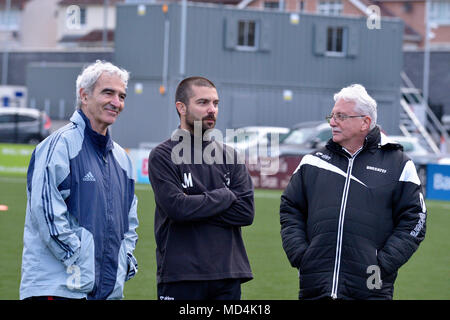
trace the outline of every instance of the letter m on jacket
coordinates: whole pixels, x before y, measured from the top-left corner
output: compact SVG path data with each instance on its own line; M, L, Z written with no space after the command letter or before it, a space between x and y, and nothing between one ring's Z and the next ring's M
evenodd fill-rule
M184 188L193 187L192 177L190 171L189 173L185 174L187 173L182 174L184 175L184 183L182 183L182 187Z

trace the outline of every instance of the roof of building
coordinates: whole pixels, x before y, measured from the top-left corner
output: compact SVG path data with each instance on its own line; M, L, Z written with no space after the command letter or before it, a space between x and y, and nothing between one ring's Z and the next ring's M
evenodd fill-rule
M95 29L86 34L78 39L78 42L93 42L102 41L103 37L103 30L101 29ZM107 30L107 41L110 42L114 41L114 30Z
M95 29L83 35L66 35L59 40L60 43L71 43L75 42L80 43L99 42L103 40L103 29ZM108 29L107 32L107 41L109 42L113 42L114 40L114 30Z
M422 36L413 28L408 24L404 21L404 35L407 40L420 42L422 40ZM384 5L382 1L376 0L369 0L370 3L376 5L380 8L380 11L382 16L393 17L399 17L394 14Z

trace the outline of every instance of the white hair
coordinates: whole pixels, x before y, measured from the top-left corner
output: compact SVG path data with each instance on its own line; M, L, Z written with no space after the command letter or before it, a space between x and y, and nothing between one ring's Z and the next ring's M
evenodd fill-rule
M76 104L77 108L81 108L81 102L80 89L82 88L86 90L88 94L92 94L96 83L99 77L104 73L112 75L117 75L123 82L126 89L128 82L129 76L129 72L116 66L111 63L106 61L96 60L96 62L91 64L87 66L77 78L76 83Z
M355 111L368 116L371 118L370 130L376 126L377 120L377 104L375 100L368 94L366 90L362 85L358 84L353 84L340 90L338 93L334 94L334 101L336 102L340 99L347 101L351 101L355 102Z

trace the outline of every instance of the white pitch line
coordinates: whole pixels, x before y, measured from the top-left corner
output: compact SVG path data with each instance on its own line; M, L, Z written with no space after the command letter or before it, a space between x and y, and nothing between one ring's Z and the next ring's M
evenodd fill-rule
M27 181L25 177L0 177L0 183L4 183L2 182L9 183L26 183L26 181Z

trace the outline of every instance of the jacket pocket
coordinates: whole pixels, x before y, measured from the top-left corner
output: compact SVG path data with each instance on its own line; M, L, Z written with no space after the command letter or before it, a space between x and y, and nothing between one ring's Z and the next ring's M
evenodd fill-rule
M305 268L306 265L309 260L311 251L311 245L308 245L308 246L300 260L299 266L299 269L301 269Z
M81 235L80 240L81 244L80 249L80 255L73 265L67 267L66 271L69 275L69 276L66 282L68 289L79 292L87 293L91 292L94 286L95 282L95 249L93 237L91 233L87 230L81 227Z

